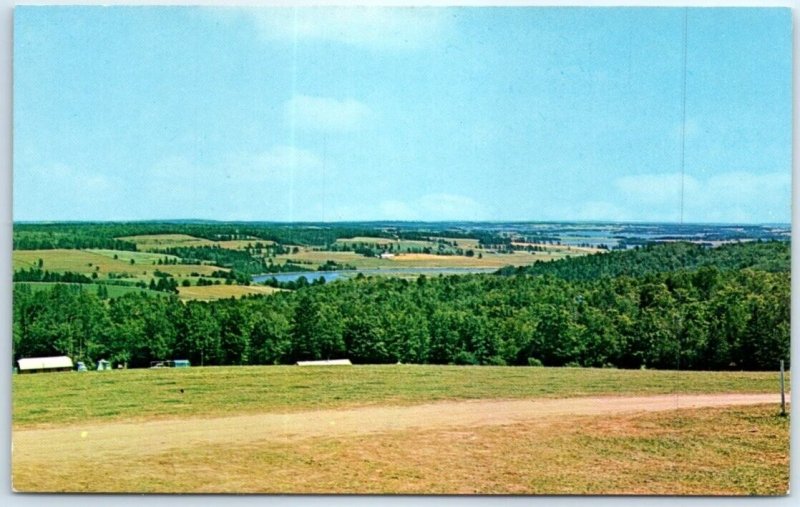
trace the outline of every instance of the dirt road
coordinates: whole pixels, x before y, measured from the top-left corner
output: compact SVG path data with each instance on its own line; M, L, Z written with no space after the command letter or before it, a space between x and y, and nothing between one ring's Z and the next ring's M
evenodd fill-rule
M285 414L270 413L202 419L157 420L133 424L116 422L73 425L52 429L14 430L12 436L14 465L55 463L67 459L95 459L99 454L124 456L162 453L168 450L195 446L236 444L262 442L283 442L310 437L328 436L332 437L404 430L496 426L555 417L665 411L678 409L775 403L777 408L780 396L773 394L713 394L709 395L672 395L629 397L597 397L564 399L456 401L407 406L323 410Z

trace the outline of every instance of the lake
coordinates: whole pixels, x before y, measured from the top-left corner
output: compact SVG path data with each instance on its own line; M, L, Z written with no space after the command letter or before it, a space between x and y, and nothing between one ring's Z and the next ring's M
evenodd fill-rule
M317 271L274 273L270 273L252 276L252 282L261 283L274 277L279 282L283 283L297 281L300 277L304 277L310 282L321 278L328 282L340 279L353 278L361 274L365 276L416 276L420 275L433 276L444 276L495 272L498 268L389 268L385 269L344 270L332 271Z

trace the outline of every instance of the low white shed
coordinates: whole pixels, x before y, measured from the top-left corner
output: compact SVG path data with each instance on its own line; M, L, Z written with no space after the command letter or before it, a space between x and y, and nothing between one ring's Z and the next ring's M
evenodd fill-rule
M66 356L55 356L53 357L23 358L18 360L19 369L19 373L59 372L57 371L70 371L74 368L72 360Z

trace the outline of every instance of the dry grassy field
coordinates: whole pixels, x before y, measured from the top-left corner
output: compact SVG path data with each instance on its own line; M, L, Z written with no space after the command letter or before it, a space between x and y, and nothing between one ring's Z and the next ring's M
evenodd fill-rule
M339 263L352 265L357 269L403 268L499 268L510 265L517 266L529 265L537 261L548 261L563 258L569 255L583 255L588 252L577 251L557 250L533 253L518 251L512 254L482 253L482 258L476 255L471 257L454 255L417 254L411 253L399 254L389 258L366 257L354 252L336 252L302 249L297 253L276 256L276 260L280 262L288 262L311 263L315 268L329 260Z
M409 366L358 366L354 367L230 367L24 375L13 376L13 485L18 491L279 493L686 494L784 494L788 486L789 418L779 416L774 373L739 373L632 371L556 368Z
M260 295L271 294L282 289L264 286L251 286L229 285L219 285L179 287L179 297L183 299L209 301L219 299L234 298L249 295Z
M138 249L145 251L149 251L180 247L189 247L218 246L222 248L237 250L241 250L245 249L249 246L253 246L258 242L264 245L274 244L270 240L254 239L218 241L213 241L206 239L184 234L157 234L155 235L143 235L123 237L117 239L128 241L136 244Z
M218 243L209 240L184 234L157 234L153 235L141 235L116 238L118 239L131 242L136 244L138 249L143 251L162 249L177 247L189 247L212 246Z
M158 259L174 257L143 252L130 252L111 250L80 250L54 249L52 250L16 250L12 252L13 270L25 269L38 266L39 258L43 261L42 269L54 272L70 272L88 275L96 272L99 279L108 279L112 273L118 278L134 281L139 280L148 281L153 277L156 270L168 273L179 279L195 273L207 276L217 270L228 271L227 269L209 265L157 265Z

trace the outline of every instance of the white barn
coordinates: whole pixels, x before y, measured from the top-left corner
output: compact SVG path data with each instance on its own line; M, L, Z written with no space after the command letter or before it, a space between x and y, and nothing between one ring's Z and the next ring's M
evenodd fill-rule
M53 357L23 358L18 360L19 369L19 373L59 372L57 371L72 371L74 367L71 359L66 356L55 356Z
M295 365L302 366L323 366L346 365L353 365L349 359L334 359L332 360L303 361L298 361Z

